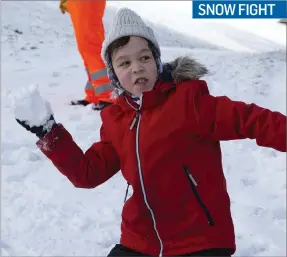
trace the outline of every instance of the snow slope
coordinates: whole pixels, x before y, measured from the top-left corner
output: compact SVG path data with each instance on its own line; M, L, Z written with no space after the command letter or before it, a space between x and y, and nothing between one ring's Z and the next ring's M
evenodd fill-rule
M286 29L284 25L278 25L275 20L254 20L250 19L246 20L220 19L207 20L200 19L198 20L192 19L192 1L153 1L151 4L146 1L111 1L108 5L115 6L128 7L138 12L139 14L157 24L163 24L169 28L183 33L188 36L205 40L214 44L231 50L252 52L263 51L270 51L270 48L277 49L285 49L286 41Z
M90 109L66 105L70 100L82 97L86 78L81 59L77 51L69 17L58 12L57 2L33 1L2 2L1 69L1 140L1 215L1 256L106 256L110 249L118 242L120 234L120 222L126 185L120 173L98 188L87 190L74 188L67 179L60 174L35 146L36 138L21 127L15 122L12 106L12 96L22 88L36 83L42 95L51 102L52 109L55 113L55 119L65 125L81 148L85 150L95 141L99 139L100 118L98 113ZM186 24L182 24L182 29L173 28L173 32L152 18L150 24L155 30L163 50L163 60L168 61L180 55L190 55L205 63L211 74L206 77L211 93L215 95L227 95L235 100L241 100L254 103L286 114L286 53L282 44L258 36L253 33L226 28L226 24L204 24L200 22L195 25L203 29L191 34ZM285 154L268 149L258 147L253 140L222 142L224 167L231 199L238 246L235 256L286 256L286 165ZM105 20L107 31L111 20L118 2L108 2ZM174 9L171 20L177 18L177 27L182 13ZM208 31L216 30L221 36L216 37ZM162 20L166 19L163 11Z

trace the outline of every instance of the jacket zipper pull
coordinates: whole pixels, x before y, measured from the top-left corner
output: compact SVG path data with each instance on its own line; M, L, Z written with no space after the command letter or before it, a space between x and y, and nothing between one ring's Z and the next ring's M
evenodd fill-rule
M135 116L131 124L130 129L131 130L132 130L137 122L139 116L139 112L137 111Z
M132 130L136 124L139 118L139 116L142 106L142 101L143 95L140 96L139 107L136 111L136 113L135 118L134 118L130 127L130 130Z

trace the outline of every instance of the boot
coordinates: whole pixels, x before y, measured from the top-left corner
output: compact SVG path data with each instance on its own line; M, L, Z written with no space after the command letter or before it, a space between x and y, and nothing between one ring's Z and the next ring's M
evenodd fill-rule
M92 109L95 110L100 111L104 109L106 107L112 104L113 103L103 101L99 101L99 104L93 104L93 105Z
M86 106L92 103L84 99L82 100L75 100L71 101L71 105L79 105Z

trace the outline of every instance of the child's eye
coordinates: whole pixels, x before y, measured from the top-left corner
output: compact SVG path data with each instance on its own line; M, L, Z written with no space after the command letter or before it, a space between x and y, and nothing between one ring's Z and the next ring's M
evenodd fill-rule
M126 66L130 63L127 61L123 62L119 65L121 66L119 67Z
M145 61L151 58L150 56L144 56L140 59L143 61Z

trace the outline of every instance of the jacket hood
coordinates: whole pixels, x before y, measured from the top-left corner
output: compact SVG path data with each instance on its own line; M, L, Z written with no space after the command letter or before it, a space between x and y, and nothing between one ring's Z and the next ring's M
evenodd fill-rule
M208 74L208 72L207 68L196 60L190 57L186 56L182 57L179 57L172 61L163 64L163 72L161 75L166 77L167 76L169 77L169 81L171 81L175 84L181 83L181 82L189 80L197 80L204 76ZM119 95L119 90L115 87L112 94L112 98L117 98L120 94Z
M207 68L196 60L186 56L187 57L179 57L177 58L173 61L167 63L166 65L169 66L172 79L175 84L188 80L197 80L204 76L208 74L208 72Z

